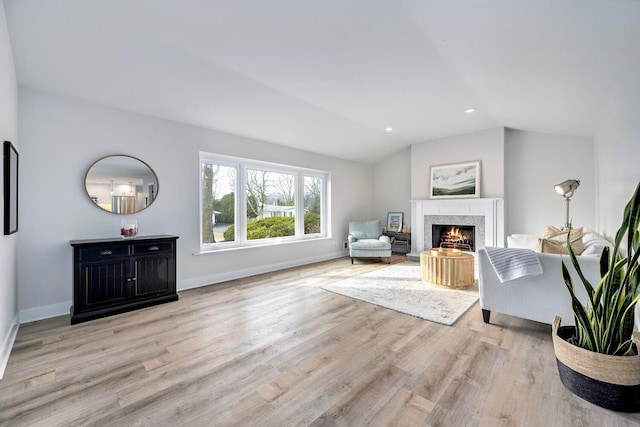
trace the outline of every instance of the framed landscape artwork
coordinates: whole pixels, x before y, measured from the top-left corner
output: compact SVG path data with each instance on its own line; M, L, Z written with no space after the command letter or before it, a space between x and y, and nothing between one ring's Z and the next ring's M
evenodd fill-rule
M476 198L480 197L480 161L471 161L469 162L431 166L430 181L430 199L457 198Z
M403 212L389 212L388 215L387 227L387 231L398 232L402 232L403 216Z

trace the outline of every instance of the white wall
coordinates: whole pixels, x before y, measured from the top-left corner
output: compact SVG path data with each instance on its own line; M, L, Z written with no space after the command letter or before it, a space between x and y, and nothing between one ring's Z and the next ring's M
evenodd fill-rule
M620 70L620 75L614 79L615 83L609 102L605 106L596 139L596 157L598 161L598 189L599 197L598 221L600 229L609 237L613 237L621 223L624 208L640 179L640 121L637 114L640 109L640 54L627 58L630 62L624 70ZM636 37L631 41L636 45L631 51L640 52L640 37Z
M19 128L21 135L21 206L19 256L19 305L21 322L67 313L72 300L72 252L68 240L118 236L121 217L101 210L92 204L85 192L83 180L87 168L98 158L112 154L128 154L144 160L155 170L159 180L158 197L152 206L137 215L140 234L174 234L179 236L177 260L178 288L182 289L343 255L342 242L346 240L348 220L373 216L373 167L287 148L250 139L103 107L20 88L19 95ZM327 239L199 255L199 151L253 158L331 172L332 201L331 238Z
M2 378L4 370L18 326L17 291L17 242L20 232L8 236L2 235L0 239L0 378ZM0 4L0 142L7 140L12 142L20 152L20 145L17 140L17 85L11 48L7 29L3 3ZM0 208L0 228L4 223L4 210ZM0 161L0 176L3 176L3 165Z
M555 193L552 186L567 179L579 179L581 183L570 203L570 215L573 225L596 229L597 225L595 220L596 204L596 178L594 154L594 142L592 138L559 135L508 129L505 134L505 201L506 235L518 233L541 235L547 225L563 226L566 218L564 198Z
M411 178L411 151L409 146L407 148L393 155L388 157L383 161L375 165L374 180L374 219L380 219L383 225L386 226L388 212L404 212L403 221L405 225L411 226L411 208L410 204Z
M596 178L594 152L594 142L592 138L557 135L502 128L488 130L445 138L412 145L411 150L411 199L427 199L429 191L430 166L435 165L481 159L481 197L503 198L505 209L505 235L516 233L541 235L547 225L563 226L565 216L565 201L553 191L553 185L570 178L581 179L581 185L571 202L571 216L575 226L581 225L591 228L597 228L595 217L596 207Z
M493 129L438 139L411 145L411 199L417 200L429 198L430 167L434 165L481 160L481 177L480 181L481 189L480 197L487 198L504 198L504 128Z

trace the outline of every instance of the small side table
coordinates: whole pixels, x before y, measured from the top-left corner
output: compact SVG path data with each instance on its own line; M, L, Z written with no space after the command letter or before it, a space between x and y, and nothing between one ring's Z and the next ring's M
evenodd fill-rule
M386 231L382 233L389 237L391 242L392 247L392 251L398 253L409 253L411 249L411 233L407 232L406 233L400 232Z
M475 280L474 275L474 259L473 255L465 253L458 249L440 248L437 248L427 251L420 252L421 277L424 282L429 282L453 288L467 288L473 285Z

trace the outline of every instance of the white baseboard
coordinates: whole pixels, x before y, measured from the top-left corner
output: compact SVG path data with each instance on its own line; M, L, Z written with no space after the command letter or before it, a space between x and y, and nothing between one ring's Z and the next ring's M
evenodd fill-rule
M14 342L18 332L19 326L19 317L17 313L16 313L15 317L0 349L0 380L3 378L4 372L8 362Z
M345 256L344 250L332 253L324 254L320 256L292 260L279 263L260 266L223 273L209 275L181 281L177 285L178 291L186 290L223 282L285 269L343 257Z
M19 317L20 324L22 324L39 320L70 314L70 308L73 304L70 300L65 302L20 310Z
M328 260L346 256L344 251L337 251L339 252L330 253L319 256L293 260L275 264L271 264L223 273L204 276L196 278L179 281L177 285L177 290L181 291L227 281L275 271L284 269ZM19 315L19 324L22 324L35 321L69 314L72 304L71 300L66 302L20 310Z

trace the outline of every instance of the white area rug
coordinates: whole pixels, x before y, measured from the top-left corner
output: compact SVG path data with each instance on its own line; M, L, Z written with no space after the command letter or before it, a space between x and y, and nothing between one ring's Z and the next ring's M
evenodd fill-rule
M475 303L479 297L477 282L470 288L463 290L450 289L421 281L419 264L397 264L322 287L326 290L427 320L447 325L451 325Z

